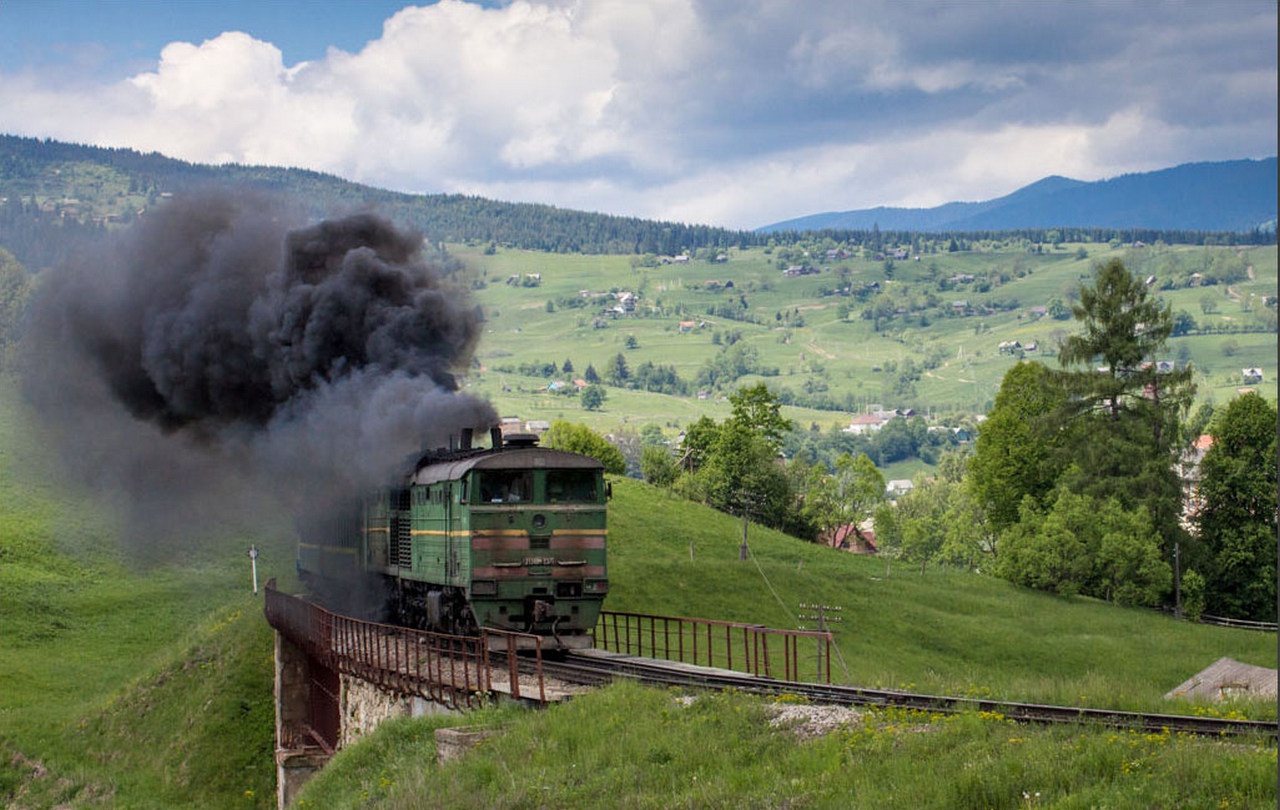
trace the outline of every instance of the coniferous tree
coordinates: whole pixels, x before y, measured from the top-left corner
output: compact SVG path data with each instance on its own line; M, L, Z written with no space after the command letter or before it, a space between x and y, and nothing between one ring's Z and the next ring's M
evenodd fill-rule
M618 353L613 359L606 373L606 377L609 384L620 387L625 385L630 378L631 374L625 357L622 353Z
M1145 508L1162 538L1166 559L1171 559L1175 544L1189 541L1181 525L1182 491L1175 464L1180 434L1179 421L1191 404L1195 389L1190 366L1179 369L1159 358L1172 329L1172 309L1152 297L1146 283L1129 272L1121 261L1114 259L1097 267L1093 285L1083 285L1073 315L1082 325L1082 333L1065 338L1058 358L1064 367L1056 376L1070 396L1061 412L1059 444L1077 470L1064 481L1074 491L1101 499L1116 497L1124 509Z

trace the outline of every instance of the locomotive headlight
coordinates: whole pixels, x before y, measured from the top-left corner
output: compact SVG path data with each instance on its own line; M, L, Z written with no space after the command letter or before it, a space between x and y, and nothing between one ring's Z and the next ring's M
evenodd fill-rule
M534 515L532 519L532 524L535 529L540 529L544 527L546 523L546 515L538 513Z
M609 588L607 580L599 579L588 579L585 583L585 591L589 593L598 594L604 594L608 593Z
M473 596L495 596L498 592L497 582L493 580L476 580L472 582L471 591Z

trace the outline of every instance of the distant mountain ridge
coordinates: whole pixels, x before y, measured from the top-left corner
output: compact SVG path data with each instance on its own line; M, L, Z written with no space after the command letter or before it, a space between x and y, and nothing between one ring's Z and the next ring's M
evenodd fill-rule
M884 230L935 232L994 231L1035 228L1090 227L1140 228L1163 230L1232 231L1275 230L1277 213L1277 158L1191 163L1152 172L1129 174L1090 183L1059 176L1047 177L1000 198L982 202L954 202L931 208L905 208L885 207L813 214L763 226L756 231L866 230L875 227Z

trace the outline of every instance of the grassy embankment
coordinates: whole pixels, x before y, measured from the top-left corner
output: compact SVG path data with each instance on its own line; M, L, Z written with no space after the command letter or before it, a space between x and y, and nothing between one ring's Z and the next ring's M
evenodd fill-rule
M871 711L813 739L771 724L768 701L739 694L701 695L690 703L662 690L618 684L541 713L486 709L461 721L500 729L459 762L436 764L433 730L460 722L444 716L390 721L343 752L304 788L296 808L535 808L558 807L643 808L933 808L937 810L1013 810L1017 808L1111 808L1115 810L1147 810L1158 807L1268 809L1276 805L1276 748L1177 736L1083 728L1023 727L995 715L942 716L900 711Z
M181 565L141 566L117 553L119 527L106 504L67 484L36 421L19 400L12 377L0 376L0 685L0 796L7 807L217 808L274 806L270 631L262 619L260 600L251 595L244 538L213 539L203 552ZM260 560L263 577L292 569L290 559L271 550ZM175 531L193 530L175 514Z

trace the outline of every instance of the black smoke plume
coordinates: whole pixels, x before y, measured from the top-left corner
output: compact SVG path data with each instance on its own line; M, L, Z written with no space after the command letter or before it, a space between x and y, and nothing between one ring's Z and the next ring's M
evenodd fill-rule
M464 427L485 428L497 421L489 404L458 392L457 373L467 368L482 327L482 314L439 266L423 257L422 238L368 212L308 225L297 209L269 196L224 191L178 198L150 213L99 254L47 272L34 302L25 342L24 390L65 440L66 457L78 477L127 502L127 537L163 560L203 529L256 522L267 491L299 520L310 523L331 508L391 479L412 453L445 444Z

